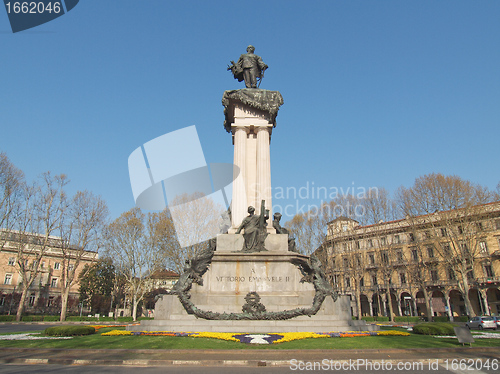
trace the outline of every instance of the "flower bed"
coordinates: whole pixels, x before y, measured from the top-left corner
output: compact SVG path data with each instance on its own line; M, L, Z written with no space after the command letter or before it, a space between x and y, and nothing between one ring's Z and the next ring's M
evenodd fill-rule
M128 325L91 325L91 327L95 327L94 328L97 333L99 329L113 327L124 327Z
M122 330L112 330L112 331L100 334L103 336L141 336L168 336L181 337L185 336L201 338L212 338L230 341L240 342L250 344L273 344L287 342L296 340L312 338L353 337L376 336L409 336L411 333L391 330L387 331L365 331L361 332L357 331L343 332L327 332L323 333L303 332L280 333L260 334L249 334L206 332L174 332L152 331L133 332Z

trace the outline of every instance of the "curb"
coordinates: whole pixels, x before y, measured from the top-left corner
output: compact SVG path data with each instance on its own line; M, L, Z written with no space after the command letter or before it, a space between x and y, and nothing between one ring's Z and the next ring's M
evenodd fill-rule
M493 360L500 361L500 347L461 347L459 348L440 348L436 349L426 348L405 349L329 350L285 350L281 351L257 350L242 350L238 352L222 350L153 350L149 349L129 350L124 349L110 350L80 350L13 348L2 349L4 357L0 359L0 363L4 364L25 365L89 365L142 367L187 366L266 367L291 367L292 361L299 362L327 362L330 367L340 367L349 366L354 363L362 368L366 363L386 365L391 364L395 366L399 363L420 363L426 367L431 362L436 365L447 364L453 360L462 360L472 357L476 360L488 361ZM146 355L160 352L166 355L171 355L170 359L161 359ZM120 358L129 356L132 351L146 356L127 359ZM215 355L231 354L233 359L216 358ZM91 359L79 358L88 356L92 353L100 353L100 355ZM119 354L112 359L107 351L112 351ZM62 356L47 358L49 353ZM31 354L31 357L19 358L24 354ZM269 357L257 357L265 352ZM182 355L189 354L192 358L186 357L182 359Z

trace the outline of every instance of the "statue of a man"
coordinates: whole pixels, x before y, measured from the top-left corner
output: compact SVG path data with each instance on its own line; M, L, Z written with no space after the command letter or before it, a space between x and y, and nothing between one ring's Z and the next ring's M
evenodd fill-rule
M243 80L245 81L246 88L257 88L257 78L262 79L264 72L268 67L262 60L260 56L254 54L255 48L251 44L247 48L247 53L241 55L237 63L235 65L234 61L231 61L232 65L228 66L228 70L231 70L236 80L237 78L239 82Z
M278 212L274 214L273 225L273 226L276 230L277 234L287 234L288 236L288 250L296 253L296 249L295 238L291 236L289 232L286 228L282 228L280 224L281 217L282 217L281 213Z
M255 208L249 205L248 210L249 215L245 217L236 232L238 235L244 228L244 247L242 252L254 252L267 251L264 247L264 241L267 236L266 221L269 217L269 210L261 209L262 211L259 216L255 215Z

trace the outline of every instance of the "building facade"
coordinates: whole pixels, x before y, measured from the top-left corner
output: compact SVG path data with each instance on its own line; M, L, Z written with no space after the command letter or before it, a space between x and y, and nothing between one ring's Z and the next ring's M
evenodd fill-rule
M326 272L335 288L341 293L351 295L353 315L370 316L446 316L451 319L467 315L500 315L500 201L490 204L414 217L366 226L360 226L357 221L342 216L328 223L327 239L324 246L316 251L326 268Z
M78 311L79 287L78 281L80 273L86 264L91 264L98 260L98 252L82 251L76 248L63 250L60 237L51 236L48 241L48 246L40 245L44 237L34 234L23 234L23 244L20 248L20 234L12 231L0 231L0 314L15 314L21 298L22 288L21 262L26 271L32 271L39 260L38 274L28 290L25 302L25 313L56 314L60 313L64 262L68 265L69 270L75 270L75 280L69 291L68 310ZM76 257L80 259L76 269L74 269Z

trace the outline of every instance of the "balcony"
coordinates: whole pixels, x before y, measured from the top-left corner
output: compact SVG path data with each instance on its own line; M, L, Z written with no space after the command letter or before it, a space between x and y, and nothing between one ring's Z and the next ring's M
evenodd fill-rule
M478 284L483 285L490 285L488 284L494 285L498 285L500 282L500 278L499 276L495 276L493 277L485 277L477 278L476 280Z

